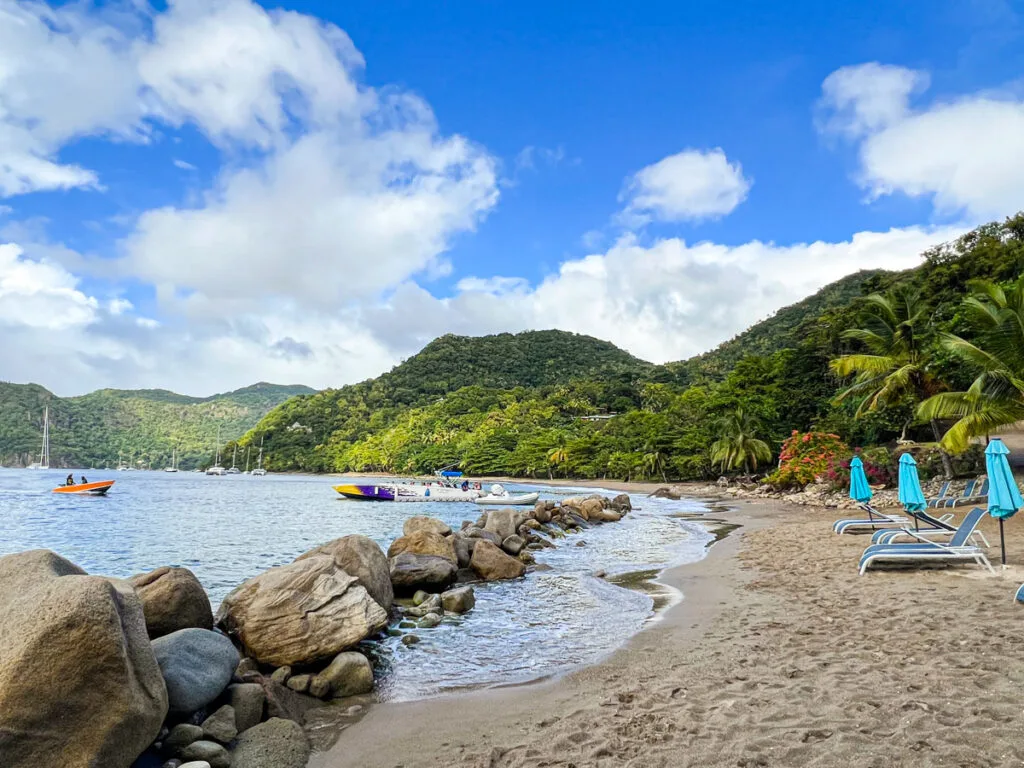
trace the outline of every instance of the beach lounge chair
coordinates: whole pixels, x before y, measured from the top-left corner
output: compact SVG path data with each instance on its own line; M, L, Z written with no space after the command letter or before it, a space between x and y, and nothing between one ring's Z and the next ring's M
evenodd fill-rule
M904 529L894 530L889 529L877 531L872 537L872 544L879 544L896 543L899 539L912 538L923 538L931 540L955 535L958 529L952 522L953 518L952 512L937 518L926 511L913 512L907 512L926 527L916 527L913 532ZM990 544L980 530L975 529L970 536L968 542L989 548Z
M894 562L906 564L973 562L995 573L982 548L966 544L986 512L982 507L975 507L966 516L948 543L940 543L916 536L912 530L904 529L918 541L912 543L878 544L867 547L860 560L859 571L862 576L873 563Z
M978 503L985 500L988 494L988 481L987 477L983 476L974 480L968 481L963 491L960 495L947 496L945 500L935 506L938 508L954 508L961 505L965 505L973 503Z
M863 503L859 506L868 514L869 518L840 519L833 524L833 531L838 534L849 533L862 533L883 528L903 527L911 521L903 515L883 514L869 504Z
M1024 603L1024 584L1022 584L1016 592L1014 597L1015 601Z
M931 499L927 500L927 504L929 508L937 508L945 505L945 502L949 500L948 494L952 485L952 481L945 481L941 487L938 495Z

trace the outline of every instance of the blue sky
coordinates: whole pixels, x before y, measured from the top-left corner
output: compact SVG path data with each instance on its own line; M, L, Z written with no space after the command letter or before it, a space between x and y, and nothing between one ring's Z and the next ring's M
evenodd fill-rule
M779 308L862 266L911 267L924 247L1024 207L1024 27L1020 4L993 0L847 4L738 2L721 3L531 3L311 2L258 5L248 0L184 0L156 6L0 0L0 328L10 353L0 356L0 379L39 382L65 395L103 386L160 386L202 395L266 379L335 386L380 373L436 335L557 327L607 338L648 360L676 360L712 347Z

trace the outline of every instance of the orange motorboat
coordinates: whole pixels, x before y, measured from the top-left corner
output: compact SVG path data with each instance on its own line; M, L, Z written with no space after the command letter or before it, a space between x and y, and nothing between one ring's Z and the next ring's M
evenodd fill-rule
M71 485L60 486L53 489L53 493L96 495L105 495L114 484L115 480L107 480L98 482L82 483Z

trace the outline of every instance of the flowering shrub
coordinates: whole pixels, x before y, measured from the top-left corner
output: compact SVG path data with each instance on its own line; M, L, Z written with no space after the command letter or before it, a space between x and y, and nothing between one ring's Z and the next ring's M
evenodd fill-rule
M866 449L857 448L854 453L861 458L869 484L889 486L895 482L897 477L896 466L890 453L884 446ZM851 456L836 456L832 461L824 476L834 490L844 490L849 488L850 482L850 468Z
M817 432L801 433L794 430L791 436L783 444L779 456L779 468L767 477L767 482L777 488L802 487L814 481L820 476L825 476L833 464L843 458L849 458L849 449L836 434Z

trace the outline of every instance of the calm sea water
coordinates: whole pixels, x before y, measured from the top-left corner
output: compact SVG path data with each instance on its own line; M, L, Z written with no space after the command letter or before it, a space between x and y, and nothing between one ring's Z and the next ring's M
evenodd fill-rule
M479 506L461 503L412 504L342 500L331 487L338 479L302 475L210 477L189 473L87 471L89 480L116 479L117 483L106 498L62 496L49 492L68 472L0 469L0 555L35 548L50 548L91 573L125 577L167 564L191 568L208 590L215 609L225 595L242 581L331 539L356 532L370 537L384 548L400 534L405 517L424 513L444 520L454 528L480 515ZM598 568L613 577L699 560L712 537L694 516L706 511L699 503L633 497L635 511L619 523L597 527L561 541L558 548L534 554L552 569L529 574L525 580L476 586L476 609L433 629L414 630L422 642L409 648L393 637L370 645L380 673L379 696L391 700L418 698L456 687L504 684L542 677L596 661L639 631L652 615L654 602L648 591L623 588L593 575ZM533 487L549 498L594 491Z

